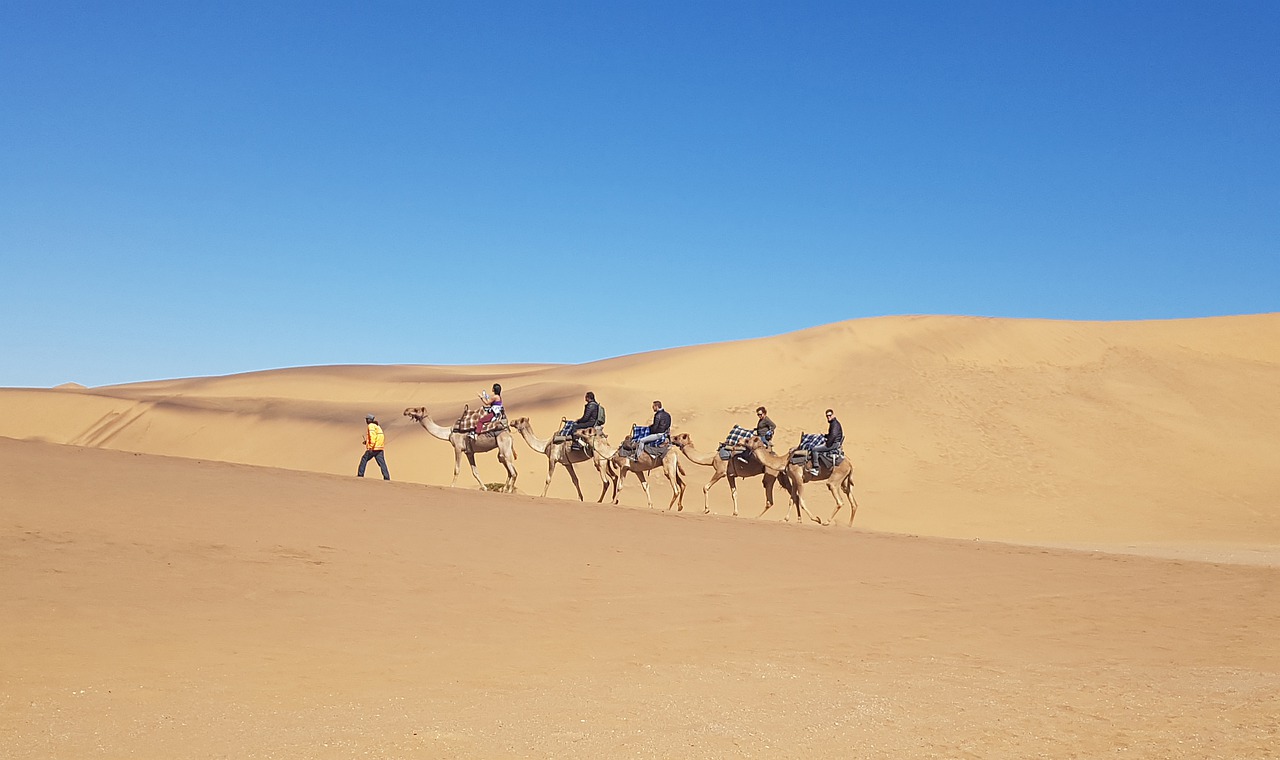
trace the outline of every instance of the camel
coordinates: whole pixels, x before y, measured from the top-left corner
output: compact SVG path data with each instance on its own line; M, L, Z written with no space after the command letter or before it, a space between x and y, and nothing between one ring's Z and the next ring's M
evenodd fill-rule
M831 523L843 505L837 487L850 499L850 526L858 505L852 493L853 465L847 457L832 469L823 465L818 475L811 475L807 464L790 464L792 449L782 456L771 452L758 436L752 436L743 443L765 468L781 472L785 477L784 482L796 506L798 520L801 512L820 524L825 523L808 511L802 499L804 483L811 481L824 481L835 499L836 508L827 524Z
M685 459L699 465L712 467L714 471L712 478L703 488L704 496L704 514L709 512L709 489L719 480L727 478L730 486L733 503L733 517L739 515L736 479L763 475L763 483L766 499L766 505L763 514L773 506L773 487L779 472L767 470L754 456L745 463L735 455L728 460L721 459L718 453L702 454L695 447L689 434L681 433L672 437L672 443L679 447Z
M548 472L542 496L546 496L557 464L562 464L569 473L580 500L585 501L578 477L574 468L574 464L591 461L602 480L602 490L597 503L602 502L609 486L609 478L605 471L605 463L614 453L603 438L594 436L593 431L587 430L578 432L591 443L589 451L573 448L570 441L560 443L538 438L532 428L530 420L524 416L511 422L512 427L521 433L524 440L531 448L544 454L548 460Z
M617 450L606 461L606 468L613 485L613 504L619 504L620 495L627 472L634 472L644 490L649 508L654 508L647 479L647 472L660 467L673 487L673 496L666 510L670 510L672 505L678 504L678 511L683 511L683 496L686 485L679 465L678 450L673 446L661 457L656 459L643 450L634 461Z
M498 458L507 471L507 479L501 491L514 492L518 473L514 463L517 457L514 447L514 439L508 430L503 430L496 435L484 434L471 438L465 433L453 431L450 427L441 426L433 421L424 407L406 408L403 414L417 422L433 437L450 442L455 452L455 464L454 475L449 487L455 487L461 467L462 458L465 454L477 483L485 491L485 486L479 475L475 461L475 454L494 450L498 450Z

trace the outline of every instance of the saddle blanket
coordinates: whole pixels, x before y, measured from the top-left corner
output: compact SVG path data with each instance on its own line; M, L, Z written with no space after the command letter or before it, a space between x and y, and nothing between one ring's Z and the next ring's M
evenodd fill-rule
M464 407L464 411L455 423L453 432L474 432L477 420L485 413L483 409L472 410L468 407ZM493 419L487 422L481 432L490 433L508 429L509 425L505 413L500 413Z
M821 444L825 443L826 438L824 434L803 434L800 441L798 448L810 450Z
M749 438L756 435L756 430L735 425L726 437L723 445L729 447L740 446Z
M630 438L633 442L650 435L650 426L643 426L633 425L632 432ZM667 433L662 433L660 438L646 445L653 446L665 445L669 442L669 437Z

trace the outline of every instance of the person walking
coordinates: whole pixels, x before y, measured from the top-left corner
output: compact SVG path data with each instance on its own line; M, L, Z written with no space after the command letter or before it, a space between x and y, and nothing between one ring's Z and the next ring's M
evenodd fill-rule
M814 447L810 452L811 467L810 474L815 476L819 475L819 463L818 454L841 449L843 441L843 431L841 425L832 409L826 409L825 414L829 424L824 442Z
M376 460L381 470L384 480L390 481L389 473L384 454L385 442L385 435L373 414L367 414L366 418L367 428L364 441L366 449L360 461L357 474L358 477L364 477L366 466L370 459Z
M662 439L665 434L669 433L671 425L671 415L664 410L661 401L655 400L652 405L654 412L654 418L649 428L649 434L636 441L636 451L642 451L645 445Z

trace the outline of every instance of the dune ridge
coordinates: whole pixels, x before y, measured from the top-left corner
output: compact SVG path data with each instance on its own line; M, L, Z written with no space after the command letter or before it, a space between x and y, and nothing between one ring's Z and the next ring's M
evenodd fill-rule
M649 401L659 397L673 414L675 430L689 432L702 450L709 450L733 424L752 424L754 406L767 405L784 445L823 428L822 409L834 407L846 430L846 450L855 461L860 528L909 534L1142 550L1269 551L1280 543L1280 407L1273 398L1280 381L1280 313L1204 319L1111 323L920 316L852 320L773 337L671 349L574 365L428 366L345 366L284 369L217 377L166 380L98 388L0 389L0 437L351 475L359 455L363 414L374 411L384 424L393 479L443 485L452 478L452 451L400 415L403 407L423 405L446 424L490 382L502 382L511 414L530 417L538 434L548 436L561 417L580 414L583 391L593 389L608 410L612 436L620 439L631 422L647 422ZM539 493L545 476L545 459L518 440L521 491ZM685 509L699 509L709 470L686 464L691 484ZM738 491L744 514L754 517L764 505L758 481L747 480ZM479 466L485 482L499 481L501 470L493 455L480 455ZM720 515L732 510L723 482L711 492L711 508ZM575 499L567 474L558 472L549 496ZM833 506L828 495L811 488L807 500L825 518ZM643 506L642 494L631 488L623 503ZM658 503L666 484L659 477L654 486ZM458 483L473 484L465 470Z
M915 317L857 320L759 340L681 348L576 365L315 367L96 388L0 389L0 756L17 760L56 757L557 757L1135 757L1271 759L1280 740L1280 557L1277 456L1280 314L1177 322L1109 324ZM494 379L505 384L507 403L545 435L593 389L605 404L616 436L659 396L704 451L763 402L779 425L781 442L820 425L825 406L839 410L858 471L859 514L854 529L731 517L724 484L702 516L698 489L711 470L687 463L692 488L683 513L650 512L633 486L619 507L540 497L545 460L518 441L521 494L443 488L452 471L449 447L399 415L404 406L425 405L446 421ZM394 483L353 477L367 411L383 416ZM759 511L759 483L743 482L743 514ZM830 499L810 487L809 505L825 515ZM481 456L481 473L496 481L497 461ZM570 496L561 472L551 495Z

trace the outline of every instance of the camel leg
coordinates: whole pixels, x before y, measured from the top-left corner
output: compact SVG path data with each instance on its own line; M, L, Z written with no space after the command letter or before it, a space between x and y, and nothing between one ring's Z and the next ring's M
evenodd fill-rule
M664 472L673 490L672 498L668 505L667 510L669 511L673 505L676 505L679 499L679 505L676 511L683 511L682 496L682 487L679 474L677 468L673 467L664 468Z
M731 498L733 505L733 516L738 516L738 505L737 496L736 477L731 475L728 478L729 485L731 493Z
M625 484L625 477L628 471L627 467L620 467L617 473L612 476L613 496L613 504L617 506L620 502L620 494Z
M857 509L857 504L852 492L852 484L848 483L844 483L839 486L850 503L850 516L849 525L852 526L854 517ZM829 519L828 524L834 524L835 517L843 506L840 498L835 489L836 488L832 488L832 493L836 500L836 508Z
M712 473L712 477L703 488L703 514L708 514L712 509L712 504L710 504L710 496L708 495L712 489L712 486L717 484L721 478L721 474L718 470ZM729 484L732 484L732 479Z
M472 473L481 490L485 490L485 486L478 471L476 464L475 457L473 452L467 452L466 454L470 467Z
M673 471L675 484L678 489L678 511L683 511L683 497L687 488L687 482L684 480L682 472L679 466L678 460L674 461Z
M792 504L795 508L798 521L800 518L800 513L802 498L803 482L793 481L793 487L791 491L791 496ZM790 508L784 514L784 522L789 522L790 518Z
M652 509L653 505L649 486L646 473L645 472L637 470L636 475L640 482L645 494L648 507Z
M804 504L802 497L798 492L797 495L797 521L799 522L801 518L800 513L801 511L813 521L818 523L820 526L824 524L822 520L811 513Z
M836 485L828 481L827 486L835 501L836 505L834 510L828 521L828 524L833 523L836 516L843 506L843 503Z
M513 494L516 490L516 482L518 478L518 470L511 458L500 455L500 459L507 470L508 476L505 488L505 492Z
M609 479L605 471L605 468L602 468L598 460L595 463L597 474L601 476L602 484L602 490L597 503L603 503L606 494L609 486Z
M554 471L557 463L555 458L551 456L548 456L548 472L544 486L544 490L541 496L545 497L549 489L550 484L552 481Z
M773 504L773 487L776 480L765 475L763 484L766 497L766 512ZM736 515L736 501L735 503L735 517Z
M763 518L764 516L769 510L773 505L772 500L767 500L766 504L763 510L757 518L758 519Z
M580 501L585 501L580 485L579 479L572 463L566 461L565 468L569 474L579 497Z
M450 488L455 487L461 468L461 463L463 456L463 450L460 448L455 448L455 467L453 477L450 484Z

